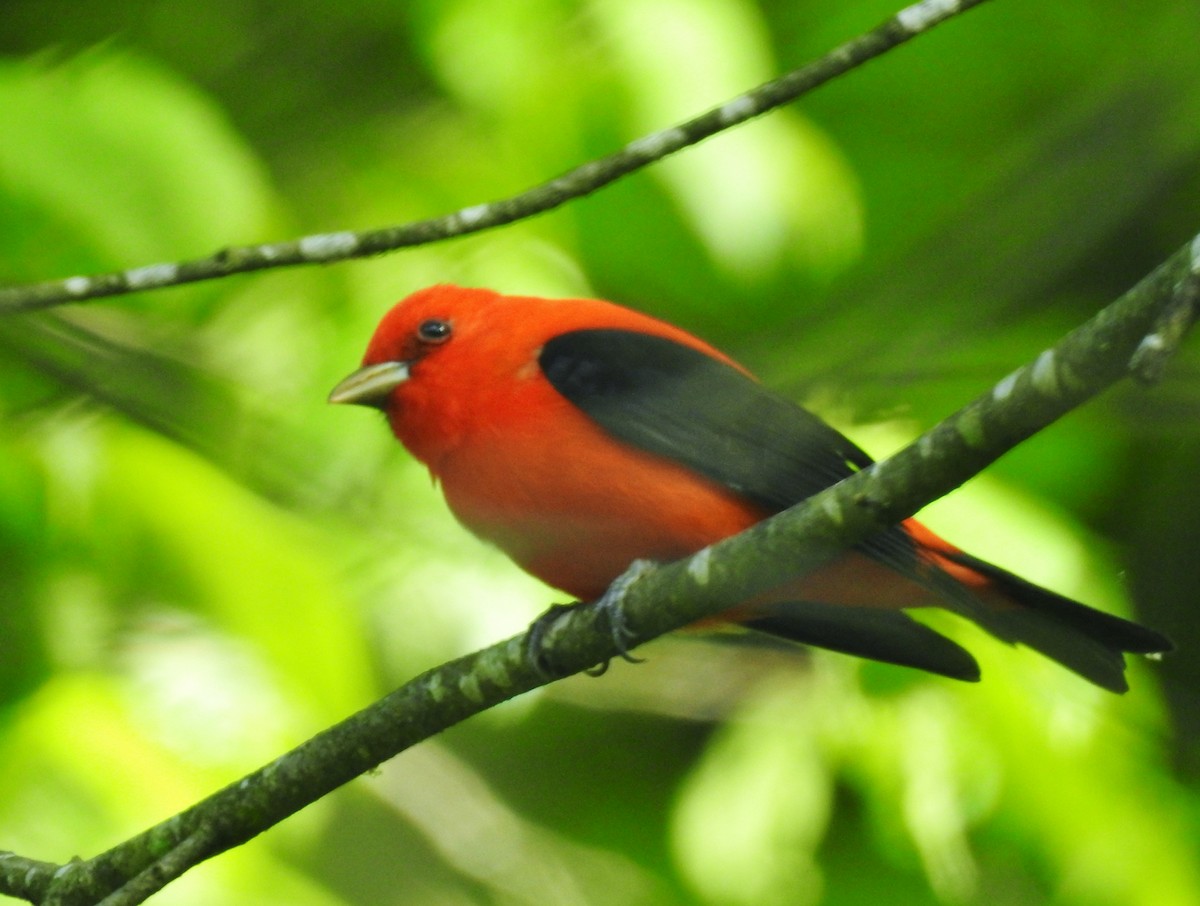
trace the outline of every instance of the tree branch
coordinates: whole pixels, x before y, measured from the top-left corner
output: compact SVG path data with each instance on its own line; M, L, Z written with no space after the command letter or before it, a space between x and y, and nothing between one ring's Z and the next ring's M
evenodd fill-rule
M443 216L402 225L358 232L346 231L312 235L284 242L224 248L206 257L179 262L153 264L127 270L0 288L0 314L39 309L75 302L221 278L235 274L291 266L327 263L372 255L470 234L537 215L583 196L678 151L792 101L985 0L924 0L905 8L875 28L847 42L809 64L752 89L684 123L636 139L617 152L583 164L559 176L510 198L467 207Z
M1179 337L1195 318L1200 282L1200 239L1199 235L1124 296L900 452L772 518L681 561L661 567L633 583L622 602L635 645L721 611L733 603L814 569L880 528L904 519L931 501L957 487L1008 450L1125 375L1166 319ZM407 748L475 714L553 680L532 664L524 634L428 671L372 705L200 803L95 858L58 867L0 853L0 892L55 906L97 902L135 904L193 865L250 839L296 811ZM618 654L603 613L586 606L569 612L547 632L542 642L560 677L576 673Z
M0 855L0 894L21 898L34 902L40 902L44 893L52 885L56 873L68 870L66 866L61 866L54 863L31 859L20 856L13 852L3 851Z

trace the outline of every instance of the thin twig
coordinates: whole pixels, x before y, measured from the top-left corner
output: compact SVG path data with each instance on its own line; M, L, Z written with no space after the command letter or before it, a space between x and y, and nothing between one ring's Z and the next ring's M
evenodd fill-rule
M531 217L587 194L680 150L790 102L985 0L924 0L900 11L877 27L849 41L807 65L750 90L686 122L636 139L615 153L596 159L510 198L467 207L439 217L362 232L342 231L312 235L289 241L224 248L206 257L179 262L158 263L121 271L0 288L0 313L32 310L98 298L181 285L272 268L326 263L368 256L466 235Z

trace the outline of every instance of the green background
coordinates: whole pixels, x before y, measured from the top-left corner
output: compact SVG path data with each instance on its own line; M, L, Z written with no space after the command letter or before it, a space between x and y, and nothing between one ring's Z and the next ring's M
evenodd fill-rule
M428 667L518 631L556 597L454 525L429 481L369 411L328 408L325 393L355 365L379 315L410 290L441 281L552 295L602 295L670 319L706 337L882 455L980 393L1122 292L1200 229L1200 8L1191 0L996 0L780 111L560 210L502 230L360 262L266 273L0 319L0 848L55 861L92 854L181 809ZM986 680L969 686L854 659L665 639L599 680L576 677L483 715L404 755L239 850L194 870L157 897L160 903L417 904L1192 904L1200 902L1199 536L1200 358L1187 348L1153 389L1127 383L1032 440L928 513L931 524L965 547L1059 590L1167 631L1181 649L1161 663L1131 665L1131 694L1111 697L1037 657L943 620L980 657ZM0 9L0 280L17 283L196 257L227 246L398 223L505 197L807 61L896 11L884 2L689 0L209 3L9 0Z

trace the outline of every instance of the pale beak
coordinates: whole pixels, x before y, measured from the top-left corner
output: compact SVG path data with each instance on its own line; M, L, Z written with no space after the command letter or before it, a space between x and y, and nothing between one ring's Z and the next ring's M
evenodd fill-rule
M328 402L335 404L356 404L381 408L387 403L393 390L409 378L409 363L401 361L389 361L363 367L348 376L336 385L329 395Z

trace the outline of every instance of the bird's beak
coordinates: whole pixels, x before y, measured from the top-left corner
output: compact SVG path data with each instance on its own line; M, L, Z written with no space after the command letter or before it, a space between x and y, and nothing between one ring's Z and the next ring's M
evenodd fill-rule
M409 378L409 363L401 361L389 361L363 367L348 376L337 384L329 394L328 402L335 404L356 404L381 408L389 401L391 392Z

